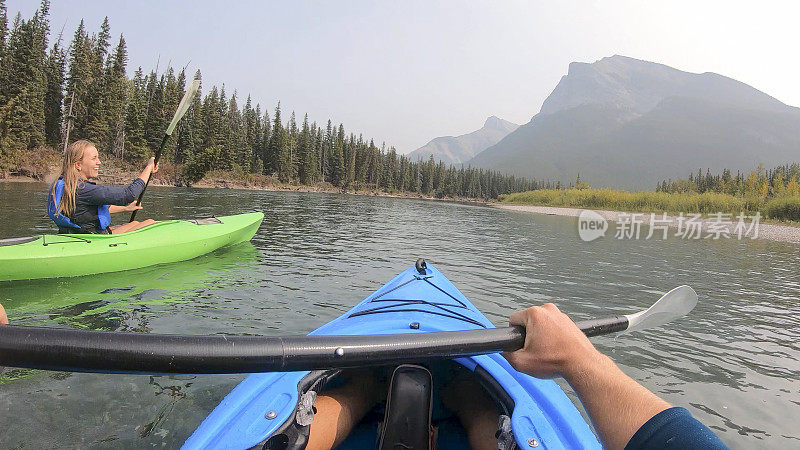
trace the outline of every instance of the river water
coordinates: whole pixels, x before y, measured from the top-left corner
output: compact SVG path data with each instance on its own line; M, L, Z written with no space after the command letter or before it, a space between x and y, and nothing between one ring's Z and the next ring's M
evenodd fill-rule
M620 336L594 338L594 342L631 376L673 404L686 407L733 448L800 448L800 246L773 242L724 240L618 240L607 237L587 244L578 239L575 219L504 211L485 207L421 200L305 193L230 190L150 188L140 218L183 218L261 210L267 215L253 241L185 262L113 274L57 280L0 283L0 299L12 321L18 324L153 333L264 335L305 333L337 316L422 256L437 267L496 324L505 324L511 311L551 300L576 320L637 311L647 307L667 290L688 283L700 294L700 304L689 317L660 329ZM3 448L81 447L112 448L177 448L243 375L163 376L83 374L6 368L0 375L0 442ZM0 239L55 231L43 213L45 185L29 183L0 183Z

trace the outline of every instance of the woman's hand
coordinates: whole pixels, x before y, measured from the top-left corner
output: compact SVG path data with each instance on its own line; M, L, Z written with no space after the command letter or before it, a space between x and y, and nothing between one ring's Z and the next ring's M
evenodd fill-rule
M139 176L139 179L146 183L149 181L151 175L157 172L159 167L155 162L155 158L151 157L148 161L145 167Z
M132 212L136 210L139 210L143 208L141 205L137 205L136 202L137 202L135 199L134 201L124 207L124 211L127 212Z
M148 161L146 168L149 168L151 173L157 173L159 168L158 164L156 164L155 159L155 157L151 157Z

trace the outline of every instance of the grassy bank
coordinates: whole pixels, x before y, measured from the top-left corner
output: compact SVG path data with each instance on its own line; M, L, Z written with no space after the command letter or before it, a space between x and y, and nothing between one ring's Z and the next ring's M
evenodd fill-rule
M720 193L706 192L702 194L694 193L632 192L604 189L544 189L499 196L499 201L503 203L577 208L659 213L666 212L670 214L691 213L710 214L720 212L735 215L745 212L750 215L760 212L765 218L783 221L800 221L800 196L763 197L753 196L740 197Z

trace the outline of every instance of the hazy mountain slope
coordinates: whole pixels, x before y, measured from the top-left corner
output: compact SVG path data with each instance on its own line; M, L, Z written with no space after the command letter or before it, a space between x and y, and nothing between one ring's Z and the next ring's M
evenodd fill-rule
M437 137L408 155L413 160L428 159L431 154L437 160L450 164L459 164L471 159L474 155L495 144L520 126L494 116L490 116L485 122L482 128L473 132L455 137L451 136Z
M580 172L582 179L594 185L638 189L653 189L658 180L685 176L700 167L752 170L759 162L769 166L800 159L800 109L789 106L743 83L715 74L692 74L657 64L614 55L592 64L574 63L532 120L473 158L468 163L541 179L572 181Z

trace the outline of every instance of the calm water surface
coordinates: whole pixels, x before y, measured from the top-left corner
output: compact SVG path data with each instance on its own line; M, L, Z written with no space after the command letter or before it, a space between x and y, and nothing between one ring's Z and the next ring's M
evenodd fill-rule
M552 300L575 319L631 312L647 307L664 292L680 284L691 284L700 295L700 303L690 317L661 329L617 337L597 337L594 342L634 378L675 405L685 406L733 448L800 448L800 247L787 244L750 241L621 241L605 238L588 244L578 240L575 219L509 212L481 207L418 200L254 191L150 188L140 217L179 218L260 210L267 216L253 241L186 262L126 272L70 279L0 284L0 301L18 324L155 333L265 335L305 333L334 318L422 256L437 266L496 324L505 324L510 311ZM3 448L82 447L105 448L178 447L243 375L169 376L108 375L5 369L0 375L0 442ZM43 213L45 185L0 183L0 239L54 231Z

